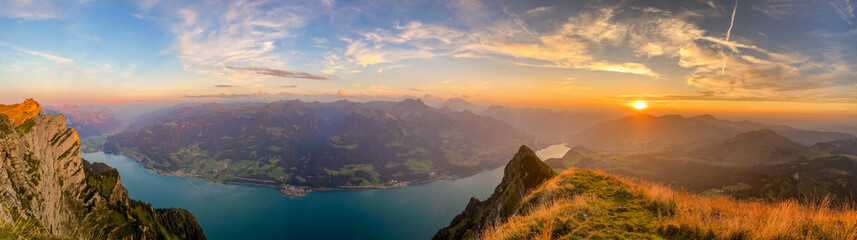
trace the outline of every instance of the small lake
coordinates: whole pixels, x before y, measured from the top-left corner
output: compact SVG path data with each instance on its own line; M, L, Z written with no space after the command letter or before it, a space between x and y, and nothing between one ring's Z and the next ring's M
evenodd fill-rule
M209 239L217 240L222 239L429 239L439 229L449 224L453 217L462 211L472 196L485 200L503 177L503 167L457 179L413 185L397 189L356 191L332 191L314 192L297 199L289 198L270 188L207 182L199 179L160 175L148 170L131 158L98 152L82 154L89 162L103 162L119 170L124 187L129 191L131 198L151 203L155 208L181 207L190 210L196 217Z
M559 144L551 145L545 148L536 151L536 155L543 161L551 158L560 158L564 156L568 151L570 149L566 144L562 143L563 144Z

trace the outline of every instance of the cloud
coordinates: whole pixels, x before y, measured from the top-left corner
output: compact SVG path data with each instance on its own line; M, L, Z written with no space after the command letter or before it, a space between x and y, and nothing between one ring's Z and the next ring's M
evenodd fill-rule
M224 66L224 68L229 70L248 71L252 71L258 74L289 78L297 78L317 80L329 80L330 78L322 76L314 75L309 73L303 72L289 71L277 69L270 68L250 67L244 67Z
M190 2L184 1L158 2L141 0L137 2L146 15L157 16L157 21L162 21L175 36L175 43L166 51L174 54L180 59L185 70L209 76L239 81L251 81L259 76L234 74L224 66L248 65L253 66L288 66L288 60L293 52L281 48L282 44L298 35L297 31L304 26L312 19L320 15L325 7L303 1L280 2L276 1L251 1L235 0L219 2L206 1ZM263 74L281 76L280 71L263 71Z
M554 7L553 6L549 7L547 7L541 6L543 7L539 7L531 9L525 12L525 15L531 17L535 17L547 12L552 11Z
M389 65L382 67L378 68L377 72L380 73L384 72L383 71L400 68L409 67L413 65L407 64L391 64L393 65Z
M577 69L635 74L658 78L662 77L641 62L615 62L603 57L606 48L632 48L635 55L648 58L662 56L678 60L678 67L689 69L690 73L685 76L686 83L706 91L719 91L739 95L743 92L761 91L786 92L842 86L852 84L845 80L856 75L849 68L825 58L810 58L798 52L773 52L752 44L745 38L732 38L730 29L723 33L709 33L690 20L686 14L675 14L669 11L650 8L636 9L637 13L617 14L629 10L612 7L594 7L558 24L556 28L538 31L530 28L526 20L512 14L481 30L469 31L441 25L412 22L392 30L377 30L362 34L363 38L350 40L349 50L339 58L364 66L416 58L452 57L489 59L524 66ZM347 65L339 61L339 69L348 69ZM725 71L724 62L729 62L729 71ZM730 13L737 13L736 7ZM730 21L730 26L734 26L734 21Z
M285 88L297 88L297 85L281 85L278 87Z
M737 102L793 102L830 103L857 103L857 96L849 94L832 94L828 92L819 92L795 94L767 94L763 93L743 94L728 94L724 92L710 91L699 91L699 94L653 94L631 95L621 95L608 98L608 99L623 102L642 100L652 102L670 102L693 101L714 101Z
M74 60L67 58L62 57L41 52L37 51L27 50L21 49L18 51L22 51L25 52L34 56L40 57L58 64L74 63Z
M0 16L5 17L26 19L27 20L35 20L52 19L64 17L70 11L77 8L78 5L87 3L89 1L73 1L51 0L9 0L0 2L3 6L0 10Z
M117 79L130 80L135 79L134 73L136 69L136 65L132 64L112 64L83 61L78 61L69 57L47 52L22 48L11 44L0 41L0 48L8 48L12 51L3 56L8 58L9 67L2 68L3 71L14 72L30 77L45 74L51 76L51 78L61 78L69 81L76 80L85 80L96 81L100 83Z
M677 18L669 14L647 13L640 18L625 19L624 23L630 25L629 38L629 46L634 47L636 54L649 57L664 56L677 59L680 67L688 69L692 72L685 77L687 84L706 90L720 91L739 95L743 92L763 91L778 92L803 91L813 89L848 86L843 80L854 76L853 72L842 67L841 63L831 61L824 58L810 58L798 52L789 52L779 53L770 51L754 45L741 38L727 42L721 38L713 37L696 25L684 19ZM729 64L729 71L723 71L722 64L726 60Z
M830 0L830 4L834 9L835 11L849 26L853 26L857 25L857 18L854 13L857 12L857 7L851 3L853 0Z
M753 5L752 5L751 9L761 12L770 17L774 19L781 20L785 19L786 16L794 14L802 9L806 9L806 5L811 3L810 1L788 0L767 0L763 1L758 1Z
M350 43L340 56L328 56L327 73L377 64L402 61L408 59L446 57L491 59L523 66L578 69L636 74L659 78L659 75L641 63L627 62L614 62L597 57L602 45L619 45L627 35L628 26L614 23L612 19L615 15L614 9L610 8L596 9L596 13L583 13L578 16L570 18L556 30L539 32L528 27L526 20L515 14L508 14L508 18L496 21L488 27L470 32L442 25L411 22L404 25L397 25L394 30L379 29L369 32L361 33L361 38L344 40Z
M243 98L255 96L259 96L261 94L229 94L221 93L220 94L216 94L194 95L186 95L185 98L196 99L226 99L239 98Z
M229 85L224 84L220 85L214 85L214 87L221 88L231 88L236 86L232 85Z
M731 34L731 32L733 28L735 20L735 16L737 12L738 2L738 0L736 0L734 8L732 13L731 18L730 24L726 35L725 42L727 42L728 44ZM725 73L726 62L726 58L724 58L721 70L722 73Z

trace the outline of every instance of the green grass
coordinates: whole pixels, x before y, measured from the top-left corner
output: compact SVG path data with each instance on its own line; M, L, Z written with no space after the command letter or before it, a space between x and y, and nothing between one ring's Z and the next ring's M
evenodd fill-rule
M405 163L405 165L411 173L416 174L429 174L429 173L437 171L433 166L433 164L431 161L423 159L407 159Z
M828 200L810 204L801 204L795 201L767 202L733 200L720 196L701 196L671 189L662 185L640 182L635 183L625 179L590 170L578 169L569 169L530 193L516 210L516 215L504 223L496 225L482 233L481 239L704 239L857 239L857 211L848 207L833 207Z
M511 234L512 238L529 238L538 235L543 234L541 230L534 232L529 230L543 229L550 223L550 234L556 238L585 239L663 239L655 233L654 220L656 216L654 212L647 208L642 200L629 191L626 184L614 178L594 173L590 171L579 171L564 175L558 181L550 182L535 191L525 199L517 210L519 215L531 217L523 222L524 226L517 226L525 230ZM554 206L546 210L545 206ZM545 218L535 218L541 215Z
M70 240L74 238L52 236L52 235L46 233L37 221L25 221L20 221L9 223L0 223L0 240Z
M29 132L35 125L35 121L32 119L34 118L29 118L17 127L24 133L29 133Z

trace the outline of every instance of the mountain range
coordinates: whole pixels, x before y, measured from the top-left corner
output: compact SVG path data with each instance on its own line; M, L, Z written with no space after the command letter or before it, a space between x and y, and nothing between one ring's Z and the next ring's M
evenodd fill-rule
M569 143L573 145L582 145L589 149L601 152L625 152L658 151L673 147L723 141L738 134L755 130L768 129L807 147L817 143L854 138L854 136L847 133L817 131L801 129L780 125L775 125L746 121L733 121L718 119L710 115L703 115L687 118L677 115L652 116L643 114L620 118L616 120L599 123L576 134L569 136Z
M306 103L298 100L278 102L262 105L203 105L174 110L171 114L149 118L161 120L142 124L140 129L108 137L103 150L134 157L146 167L168 174L199 177L213 181L259 185L273 187L290 196L300 196L312 190L380 188L399 187L411 182L419 182L468 174L502 165L502 157L509 154L510 147L533 141L531 136L495 119L471 113L432 108L417 100L409 99L399 102L376 102L360 103L347 101Z

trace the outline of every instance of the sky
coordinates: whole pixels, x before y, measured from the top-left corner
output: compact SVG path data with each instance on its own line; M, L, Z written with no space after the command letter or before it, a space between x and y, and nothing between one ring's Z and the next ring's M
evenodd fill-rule
M630 102L645 101L652 110L695 112L773 112L797 114L856 114L857 106L857 0L819 0L551 1L459 0L437 1L241 1L202 1L0 0L0 102L9 103L31 98L46 102L75 104L252 99L269 99L285 96L364 96L382 98L429 95L445 98L458 97L474 102L571 109L630 108Z

